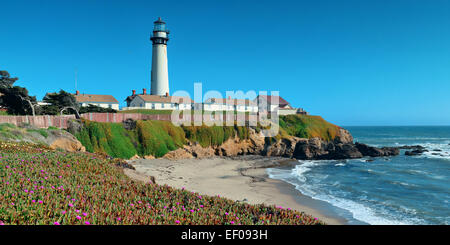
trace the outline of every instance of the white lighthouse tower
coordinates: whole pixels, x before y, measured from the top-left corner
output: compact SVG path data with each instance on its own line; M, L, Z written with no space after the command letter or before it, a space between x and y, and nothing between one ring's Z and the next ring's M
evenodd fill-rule
M167 60L167 43L169 39L168 36L169 32L166 28L166 23L159 17L157 21L154 22L153 34L150 39L153 43L152 56L151 84L151 95L169 95L168 67Z

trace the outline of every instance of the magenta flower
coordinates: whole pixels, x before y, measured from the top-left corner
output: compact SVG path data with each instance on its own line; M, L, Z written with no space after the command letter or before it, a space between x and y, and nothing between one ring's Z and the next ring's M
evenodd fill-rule
M69 207L73 207L74 205L71 203L69 203Z
M174 221L178 224L181 222L178 220Z
M62 211L61 214L65 214L66 212L67 211Z
M87 216L87 213L83 212L82 214L83 216Z
M40 200L38 202L41 204L44 202Z
M90 222L86 221L85 223L86 225L90 225Z
M33 203L37 202L35 201L37 200L32 200Z
M60 223L58 222L54 222L54 225L60 225Z
M77 213L81 212L79 211L81 210L76 210Z
M236 222L232 221L229 223L233 224Z
M76 219L81 220L82 218L83 217L77 216L76 215Z
M119 221L121 221L121 218L119 217L116 219Z

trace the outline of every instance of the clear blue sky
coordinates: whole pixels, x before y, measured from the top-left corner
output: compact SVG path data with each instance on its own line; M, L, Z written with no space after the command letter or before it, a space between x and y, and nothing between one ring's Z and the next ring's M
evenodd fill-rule
M450 0L421 1L411 0L372 0L248 1L167 1L92 1L16 1L1 2L0 68L20 78L16 85L24 86L40 100L46 92L63 90L75 92L74 69L78 69L78 89L83 93L113 94L124 105L123 99L135 89L141 92L144 87L150 90L151 44L149 40L154 20L160 15L166 22L171 32L168 48L170 91L185 90L193 93L193 82L203 82L203 90L217 90L224 93L228 90L276 90L294 106L304 108L312 114L321 115L327 120L340 125L450 125Z

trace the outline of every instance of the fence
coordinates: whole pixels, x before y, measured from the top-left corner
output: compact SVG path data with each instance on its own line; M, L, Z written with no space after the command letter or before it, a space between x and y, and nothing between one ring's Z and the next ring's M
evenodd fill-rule
M61 128L67 128L69 119L76 119L75 115L65 115L61 116L45 115L41 115L37 116L0 116L0 123L10 123L19 126L25 124L29 124L39 128L47 128L51 126ZM85 113L80 116L87 120L98 122L103 122L120 123L127 119L140 120L152 120L171 121L171 114L150 114L128 113ZM219 115L212 116L208 115L204 115L199 118L194 116L190 117L190 120L199 120L205 122L216 122L221 123L239 121L246 123L254 119L249 117L249 115L225 115L222 117Z

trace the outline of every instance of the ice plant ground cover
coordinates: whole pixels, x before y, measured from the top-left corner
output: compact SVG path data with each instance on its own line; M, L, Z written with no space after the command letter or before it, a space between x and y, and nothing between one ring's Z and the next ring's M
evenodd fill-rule
M90 153L73 153L58 151L53 151L44 146L22 143L12 143L0 142L0 225L19 224L74 225L139 224L172 224L176 225L197 224L294 224L324 224L315 218L306 214L273 206L255 205L240 203L221 197L202 196L197 193L154 184L137 182L127 177L120 166L120 160Z

